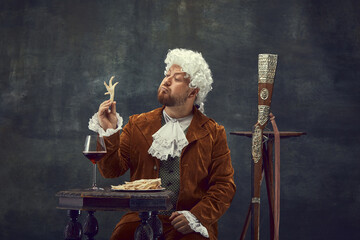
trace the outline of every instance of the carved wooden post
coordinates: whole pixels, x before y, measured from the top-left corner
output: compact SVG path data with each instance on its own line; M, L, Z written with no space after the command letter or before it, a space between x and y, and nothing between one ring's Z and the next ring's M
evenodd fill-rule
M148 222L150 216L150 212L141 212L140 211L139 216L141 219L141 223L137 228L135 232L134 239L137 240L153 240L153 231L151 227Z
M99 226L98 228L98 222L94 215L94 211L88 211L88 215L85 222L84 227L84 235L86 235L88 240L94 240L94 236L98 233Z
M153 231L153 239L156 240L162 236L163 230L162 223L158 216L158 211L152 211L151 213L151 217L149 221L149 223Z
M67 213L70 218L70 219L66 227L65 228L65 240L81 240L82 236L82 224L77 221L79 216L81 212L78 210L68 210Z

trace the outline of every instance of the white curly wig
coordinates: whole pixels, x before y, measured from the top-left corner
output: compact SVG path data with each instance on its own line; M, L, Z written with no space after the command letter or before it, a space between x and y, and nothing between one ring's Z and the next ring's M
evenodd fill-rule
M182 71L186 73L186 77L190 77L189 88L198 88L199 90L197 97L194 103L200 107L200 111L204 112L204 108L203 106L208 92L212 90L212 86L213 81L211 72L207 63L203 57L201 53L190 50L184 49L172 49L174 50L169 50L165 60L166 67L165 70L165 75L173 64L179 65L182 69Z

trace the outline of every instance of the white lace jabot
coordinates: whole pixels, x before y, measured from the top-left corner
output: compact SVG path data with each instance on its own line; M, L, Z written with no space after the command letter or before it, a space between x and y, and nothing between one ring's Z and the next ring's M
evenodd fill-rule
M153 142L151 146L148 151L149 154L161 160L167 160L169 155L172 157L180 157L183 148L189 144L183 131L190 125L193 115L192 114L186 117L177 119L170 117L164 109L163 114L166 124L159 129L156 133L152 135L153 139Z

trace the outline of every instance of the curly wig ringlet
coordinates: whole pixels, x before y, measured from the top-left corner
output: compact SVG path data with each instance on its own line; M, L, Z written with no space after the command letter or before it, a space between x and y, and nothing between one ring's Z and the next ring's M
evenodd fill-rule
M203 104L208 93L208 92L212 90L212 86L213 81L211 72L207 63L203 57L201 53L190 50L177 48L169 51L164 62L165 62L166 66L165 71L165 75L172 65L175 64L181 66L183 72L190 76L189 88L199 88L199 92L195 101L195 104L199 105L201 110L203 110Z

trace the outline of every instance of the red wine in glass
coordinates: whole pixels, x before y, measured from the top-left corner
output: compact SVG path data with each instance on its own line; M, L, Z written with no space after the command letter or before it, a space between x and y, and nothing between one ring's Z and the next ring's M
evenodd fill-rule
M107 153L105 143L103 138L98 135L87 135L85 141L83 152L84 156L86 156L93 164L93 181L92 188L88 189L90 190L104 190L101 188L97 187L96 182L96 171L97 171L96 167L96 163L101 160L101 158Z
M83 153L85 157L86 157L94 164L96 164L106 153L106 151L100 152L86 152L84 151Z

